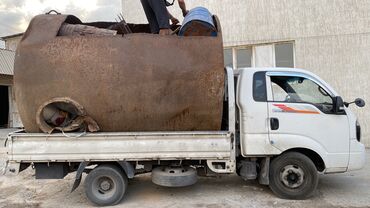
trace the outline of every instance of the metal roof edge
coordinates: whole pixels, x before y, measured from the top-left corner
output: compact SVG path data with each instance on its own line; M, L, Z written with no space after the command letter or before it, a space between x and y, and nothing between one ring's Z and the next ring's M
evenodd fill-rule
M0 37L0 39L5 41L5 40L16 37L23 36L24 34L24 32L20 33L18 33L11 35Z

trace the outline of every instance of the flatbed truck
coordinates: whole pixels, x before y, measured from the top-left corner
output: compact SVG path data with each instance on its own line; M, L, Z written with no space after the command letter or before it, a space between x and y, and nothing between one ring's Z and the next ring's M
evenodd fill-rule
M74 171L76 175L73 191L79 186L84 172L87 173L84 186L87 197L94 205L105 206L118 204L123 198L126 192L129 180L140 174L152 172L152 179L155 184L168 187L183 187L196 183L198 175L209 176L224 174L237 174L246 180L258 180L260 184L269 186L278 197L289 199L304 199L312 196L318 184L319 174L339 173L360 169L365 165L365 148L361 141L361 127L356 117L348 107L351 103L346 103L332 87L313 73L300 69L278 68L248 68L235 70L226 67L225 95L223 131L151 132L81 133L62 133L50 134L17 132L9 135L3 149L6 154L5 174L16 175L30 166L35 167L36 179L61 179ZM354 103L360 107L366 105L362 99L356 99Z

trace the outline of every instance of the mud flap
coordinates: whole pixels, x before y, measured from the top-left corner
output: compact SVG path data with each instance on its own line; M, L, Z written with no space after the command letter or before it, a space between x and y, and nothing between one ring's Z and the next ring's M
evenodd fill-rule
M135 174L135 171L131 164L125 161L120 161L122 162L118 162L125 172L127 176L127 178L131 179L134 178Z
M81 182L82 176L82 174L87 166L88 166L89 163L87 162L84 162L80 163L79 167L76 173L76 178L73 185L71 192L71 193L77 189Z
M269 185L269 172L270 158L268 157L264 158L263 158L260 164L260 171L258 175L258 180L259 184L264 185Z

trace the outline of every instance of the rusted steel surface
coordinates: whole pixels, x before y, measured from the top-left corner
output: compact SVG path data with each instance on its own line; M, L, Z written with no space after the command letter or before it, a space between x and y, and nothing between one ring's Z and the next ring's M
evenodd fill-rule
M41 15L34 18L18 47L15 64L15 92L20 116L27 132L40 132L39 127L36 122L36 115L40 106L53 99L60 98L70 98L83 107L87 115L96 121L102 131L110 132L121 131L171 131L220 130L221 126L224 89L223 50L221 30L218 37L191 37L163 36L148 34L129 34L124 36L104 37L85 37L57 36L60 26L65 22L72 24L81 24L77 17L60 15Z
M75 24L62 24L58 34L60 36L113 36L117 35L117 31L107 29L103 29L85 25Z

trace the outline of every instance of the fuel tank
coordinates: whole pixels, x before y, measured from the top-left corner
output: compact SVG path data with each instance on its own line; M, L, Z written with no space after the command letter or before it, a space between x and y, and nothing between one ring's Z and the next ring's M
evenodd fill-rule
M55 102L60 104L73 104L77 109L71 110L85 115L94 120L102 132L165 131L187 131L220 130L222 117L224 92L224 73L222 34L218 19L214 15L214 23L218 33L216 37L198 36L181 37L176 35L166 36L143 33L143 28L130 24L133 33L124 35L98 36L58 36L62 24L84 24L77 17L70 15L40 15L33 18L18 47L16 54L14 74L15 94L19 112L26 131L31 133L43 131L43 127L54 128L40 118L44 107ZM86 25L99 25L92 23L86 23Z

